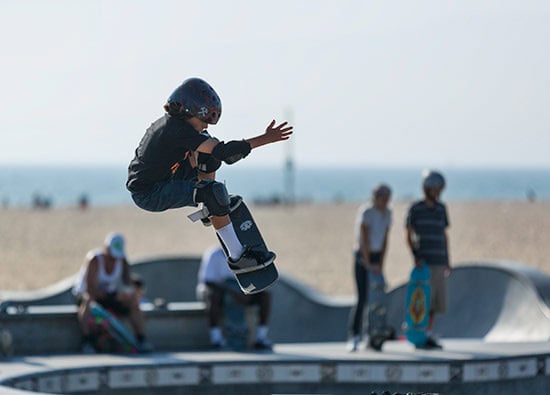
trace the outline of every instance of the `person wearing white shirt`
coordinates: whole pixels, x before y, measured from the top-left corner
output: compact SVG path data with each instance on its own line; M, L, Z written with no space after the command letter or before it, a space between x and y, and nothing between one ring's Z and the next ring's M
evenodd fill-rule
M351 339L350 351L356 351L361 340L364 308L367 304L369 284L369 272L382 273L388 238L388 235L392 220L392 213L388 206L391 196L391 189L386 184L380 184L373 190L371 203L362 205L357 212L355 228L354 261L354 271L357 290L357 302L350 314L349 330Z
M267 336L271 301L271 296L269 292L265 291L255 294L245 295L238 286L234 275L228 267L225 254L220 246L212 246L204 252L198 274L198 282L196 291L198 299L206 302L207 306L210 331L210 341L213 348L222 349L227 345L221 328L224 297L229 294L240 304L244 306L258 305L259 322L256 328L256 340L253 347L258 350L272 350L272 345ZM233 281L236 286L231 286Z

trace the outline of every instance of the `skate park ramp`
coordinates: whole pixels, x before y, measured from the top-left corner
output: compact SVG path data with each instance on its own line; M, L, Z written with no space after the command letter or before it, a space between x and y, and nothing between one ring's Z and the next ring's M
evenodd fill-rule
M270 354L242 352L209 352L204 306L196 302L194 295L199 258L160 258L135 263L132 268L145 278L150 299L162 298L168 301L168 307L145 311L150 341L157 346L157 354L138 356L110 355L83 355L78 351L80 337L69 287L71 278L45 289L31 292L1 292L0 324L13 334L16 356L0 362L0 393L16 395L46 393L99 393L107 395L164 393L243 394L303 393L363 394L386 389L392 392L432 392L450 395L473 394L550 393L550 317L548 303L550 299L550 276L519 264L504 262L472 262L457 266L449 280L448 312L437 319L435 330L442 337L443 351L419 351L405 341L388 341L381 353L366 350L356 353L346 352L347 323L354 297L336 298L326 296L283 274L280 281L272 288L274 304L269 333L276 344L275 352ZM401 285L388 293L388 322L399 329L403 320L406 285Z
M455 267L448 281L448 311L437 317L434 326L434 332L448 338L478 338L487 341L544 341L550 339L550 276L527 266L512 262L474 262ZM388 319L393 325L398 325L404 315L404 305L406 286L404 285L390 291Z
M434 331L443 338L475 338L487 341L544 341L550 339L550 276L521 264L510 262L470 262L455 266L448 283L448 311L436 318ZM270 331L273 340L278 343L311 342L335 342L347 340L348 319L354 300L353 296L337 298L325 295L282 273L281 278L271 290L273 297ZM132 269L143 276L147 285L147 295L150 300L161 298L167 302L194 302L193 309L196 318L198 305L195 298L196 276L200 261L200 257L167 257L143 260L132 264ZM62 311L73 315L66 305L74 306L70 290L73 276L42 290L23 292L0 291L1 311L23 312L32 310L33 306L51 306L54 312L57 306L66 306ZM400 336L404 313L406 283L388 292L388 323L396 328ZM150 326L154 334L155 326L154 312L150 312ZM163 320L170 319L170 311L165 311Z

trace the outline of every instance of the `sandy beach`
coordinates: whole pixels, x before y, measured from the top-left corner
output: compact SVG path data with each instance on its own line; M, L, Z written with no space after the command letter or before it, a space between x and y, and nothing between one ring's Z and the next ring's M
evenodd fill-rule
M76 273L83 261L86 252L101 245L105 235L114 230L121 232L127 237L127 251L130 261L157 256L200 255L205 248L216 242L213 229L191 223L186 217L192 210L188 208L161 213L149 213L130 206L124 207L97 208L92 207L83 212L75 208L55 208L43 211L21 208L0 209L0 290L28 290L44 287ZM352 277L352 252L354 219L360 202L336 204L300 204L292 207L278 206L252 206L253 213L269 245L278 255L277 264L280 269L321 292L332 295L351 295L355 292ZM454 265L487 260L508 260L517 261L550 273L550 202L510 202L447 202L451 224L449 231L451 256ZM385 272L389 286L396 286L406 281L412 262L405 243L404 220L410 202L392 202L394 223L392 227Z

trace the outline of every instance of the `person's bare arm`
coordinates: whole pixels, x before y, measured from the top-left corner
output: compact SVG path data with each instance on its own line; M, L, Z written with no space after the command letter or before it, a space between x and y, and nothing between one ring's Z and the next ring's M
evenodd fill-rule
M268 144L289 139L291 134L293 133L293 127L288 125L286 121L276 126L276 122L274 119L268 126L264 134L251 138L245 140L250 144L252 149Z
M387 250L388 238L390 230L390 226L387 227L385 234L383 244L381 252L380 265L382 267L384 263L385 259L386 251Z
M96 300L100 299L106 295L100 288L97 280L98 274L98 263L97 258L94 258L88 262L86 274L86 280L87 292L91 300Z
M131 277L130 268L128 263L126 259L123 259L123 266L122 281L125 286L129 286L132 285L131 281Z
M446 275L449 276L452 270L451 263L450 253L449 242L448 234L446 230L445 229L444 234L445 240L447 248L448 260L447 268L446 269Z
M407 243L414 258L414 261L417 266L421 264L420 259L417 258L415 254L416 246L416 245L414 237L414 230L409 226L408 225L406 234L407 242Z
M250 145L250 149L254 149L267 144L287 140L293 132L293 127L288 125L287 121L275 126L275 120L273 120L267 127L265 133L262 134L255 137L249 138L244 140ZM214 150L214 148L221 142L215 138L209 138L199 145L196 151L211 154Z
M364 222L361 226L360 234L361 240L361 252L363 259L363 264L366 270L370 268L370 230L368 226Z

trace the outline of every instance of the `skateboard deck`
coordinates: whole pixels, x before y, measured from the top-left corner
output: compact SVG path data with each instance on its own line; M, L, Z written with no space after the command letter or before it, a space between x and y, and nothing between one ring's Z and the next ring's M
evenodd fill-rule
M238 303L230 293L225 293L224 300L224 330L227 344L232 350L239 351L245 350L248 345L248 335L249 333L246 318L246 307ZM229 279L225 281L225 285L234 289L240 292L239 284L234 280Z
M407 289L405 316L405 333L407 340L416 346L422 346L426 343L427 337L427 329L429 321L430 301L431 295L430 272L428 265L424 264L419 268L415 266L411 272L410 279Z
M243 245L253 247L258 250L269 251L255 222L247 206L240 196L231 196L231 205L233 209L230 214L230 218L238 238ZM252 294L261 292L273 284L278 278L278 272L274 263L272 263L262 268L254 271L235 274L242 291L246 294ZM224 245L221 243L227 256L228 255Z
M13 337L11 333L11 332L6 329L1 329L0 327L0 358L3 357L11 357L13 354Z
M100 305L96 303L91 303L90 310L94 326L95 338L94 345L98 351L109 352L138 353L140 350L136 339L117 318L110 313Z
M382 273L376 273L369 270L368 312L368 325L369 345L376 350L380 350L384 341L391 337L391 331L386 322L387 308L387 296L385 290L386 285L384 277Z

